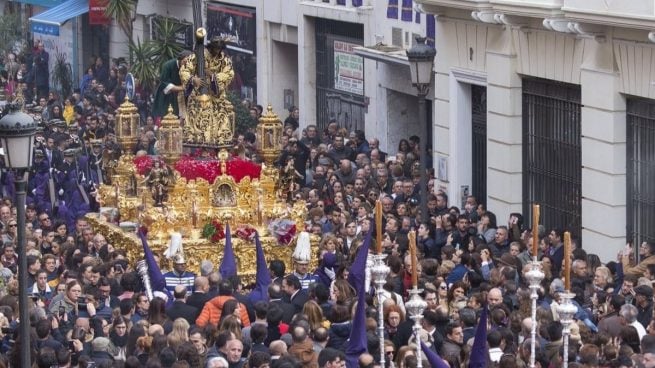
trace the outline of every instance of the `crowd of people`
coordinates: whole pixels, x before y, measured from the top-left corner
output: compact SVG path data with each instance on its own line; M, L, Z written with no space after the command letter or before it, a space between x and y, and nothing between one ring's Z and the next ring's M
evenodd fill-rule
M292 171L289 202L305 201L308 209L305 230L321 236L318 269L309 269L309 259L296 258L290 271L280 259L268 263L271 280L265 294L254 297L238 276L222 277L215 264L203 261L198 275L187 270L185 254L174 255L171 270L163 270L168 294L149 294L133 262L89 226L83 215L99 208L94 198L95 186L103 181L98 158L107 150L120 155L114 132L116 101L122 101L119 65L106 69L100 58L89 68L78 91L62 99L50 91L36 88L38 105L32 112L41 114L44 130L39 132L26 209L26 250L30 305L19 305L17 273L19 246L16 242L17 222L11 171L2 170L0 285L1 366L20 367L20 322L30 323L32 361L36 367L164 367L255 368L278 367L345 367L358 295L349 278L358 249L375 226L374 209L379 200L382 207L383 236L379 239L390 273L382 292L384 302L378 306L374 285L366 285L366 351L358 356L358 367L378 367L383 353L386 367L416 368L418 338L450 368L467 367L475 354L482 354L487 367L527 367L531 359L531 327L536 324L536 363L538 367L561 367L565 359L571 367L655 367L655 324L653 320L653 281L655 277L655 244L640 244L638 257L629 245L618 253L616 261L603 263L573 238L571 286L577 311L570 338L569 355L563 356L562 326L556 308L565 289L563 263L563 229L540 227L527 228L520 212L501 220L478 199L470 195L462 208L451 204L446 194L435 187L432 171L429 175L427 217L419 212L420 165L420 137L402 139L396 148L383 150L377 138L367 138L363 130L348 131L336 121L326 122L325 129L300 123L298 108L291 108L286 119L279 168ZM411 329L414 323L406 307L412 283L409 231L417 231L418 286L427 305L416 337ZM545 275L538 298L537 319L532 321L530 294L525 276L531 258L532 232L537 232L539 258ZM133 151L156 156L157 126L145 107L140 141ZM258 162L255 132L245 131L235 135L235 155ZM472 350L478 319L487 310L486 349ZM29 65L12 66L16 59L7 58L4 79L27 84L18 73ZM384 316L384 351L380 351L377 321L380 308ZM261 107L246 101L254 120L261 114ZM19 308L29 308L30 321L18 321Z

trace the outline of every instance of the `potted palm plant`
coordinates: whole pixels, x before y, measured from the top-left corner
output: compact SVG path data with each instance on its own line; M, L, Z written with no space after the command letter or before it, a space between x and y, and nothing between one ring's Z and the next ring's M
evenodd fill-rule
M159 57L157 46L151 41L142 42L138 39L136 43L131 42L129 45L130 52L133 60L130 70L137 82L145 92L149 92L153 91L156 82L159 76Z
M69 96L71 95L73 83L72 70L70 63L68 62L65 54L59 51L56 55L55 61L51 76L52 83L55 89L61 92L61 96Z

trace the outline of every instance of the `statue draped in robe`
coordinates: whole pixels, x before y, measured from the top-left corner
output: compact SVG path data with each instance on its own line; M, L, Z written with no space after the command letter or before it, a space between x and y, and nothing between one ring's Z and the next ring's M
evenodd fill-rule
M235 116L233 106L227 98L227 89L234 76L231 59L223 51L225 47L224 40L214 36L204 52L205 72L204 78L198 78L196 55L191 55L180 68L180 76L182 84L186 86L188 95L187 106L187 118L184 128L184 143L215 146L231 146L233 137Z

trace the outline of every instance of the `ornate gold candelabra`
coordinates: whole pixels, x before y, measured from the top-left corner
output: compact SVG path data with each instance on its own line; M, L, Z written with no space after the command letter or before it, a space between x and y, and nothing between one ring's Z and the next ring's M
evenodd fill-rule
M279 156L282 150L281 143L281 138L283 130L283 123L273 111L272 106L269 104L266 111L260 118L256 128L257 136L257 145L258 153L264 163L262 166L262 178L260 179L262 212L263 218L274 218L279 217L281 208L275 204L280 204L279 197L276 192L276 186L279 180L280 174L279 169L274 166L275 161Z
M127 95L124 101L116 111L116 131L117 139L122 149L122 158L128 156L132 156L132 152L139 138L138 133L138 128L140 116L139 116L137 107L128 100Z
M182 142L183 138L183 130L180 124L179 117L174 114L172 106L168 106L168 114L164 116L161 123L161 127L158 131L159 136L158 139L158 146L160 154L163 156L166 163L172 166L181 157L183 150L183 146Z

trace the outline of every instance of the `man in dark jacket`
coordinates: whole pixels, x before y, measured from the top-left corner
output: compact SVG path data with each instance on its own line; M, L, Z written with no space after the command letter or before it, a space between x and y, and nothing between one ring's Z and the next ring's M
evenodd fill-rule
M186 296L187 290L184 285L177 285L174 290L174 300L172 304L166 311L167 316L173 321L178 318L182 318L186 320L191 325L195 324L196 319L199 313L198 309L186 304Z
M652 319L653 311L653 288L647 285L640 285L634 289L635 297L635 305L638 311L637 321L641 323L645 328L648 327Z
M333 140L332 148L328 151L328 155L331 157L334 162L339 162L344 159L353 160L354 156L352 149L350 147L346 146L344 140L346 139L341 135L336 135Z
M62 344L51 336L51 329L52 323L48 319L44 319L37 322L35 328L37 336L36 346L39 350L45 347L51 348L55 351L58 351L63 348Z
M283 281L283 288L289 298L289 300L295 309L295 313L299 313L302 311L304 304L308 301L309 297L308 293L304 290L302 288L300 281L297 276L292 274L285 277Z
M37 98L47 98L49 91L49 84L50 80L49 75L49 54L45 51L43 42L39 41L37 44L37 48L33 57L33 66L32 71L37 92Z
M108 364L108 366L112 366L114 362L114 354L116 353L116 349L108 338L104 337L96 337L92 342L92 351L90 356L91 360L99 366L104 364Z
M207 277L202 276L198 276L194 281L194 291L191 295L187 297L186 304L189 306L194 307L198 309L198 311L202 310L205 304L210 298L208 294L209 288L209 282Z
M270 307L276 306L282 313L282 317L281 319L284 323L289 324L293 318L295 314L295 308L292 304L285 300L284 296L284 292L282 291L281 286L273 282L268 288Z
M490 243L488 245L492 253L493 258L497 259L501 258L503 254L508 253L510 249L508 235L508 231L507 227L503 226L499 226L497 229L494 240Z
M228 341L225 348L226 352L226 357L229 364L229 368L242 368L246 360L245 358L242 358L243 347L243 343L238 339L233 339Z
M459 366L461 350L463 343L463 330L461 326L457 323L449 323L446 327L446 337L443 342L440 353L441 357L455 359L458 363L454 366Z

